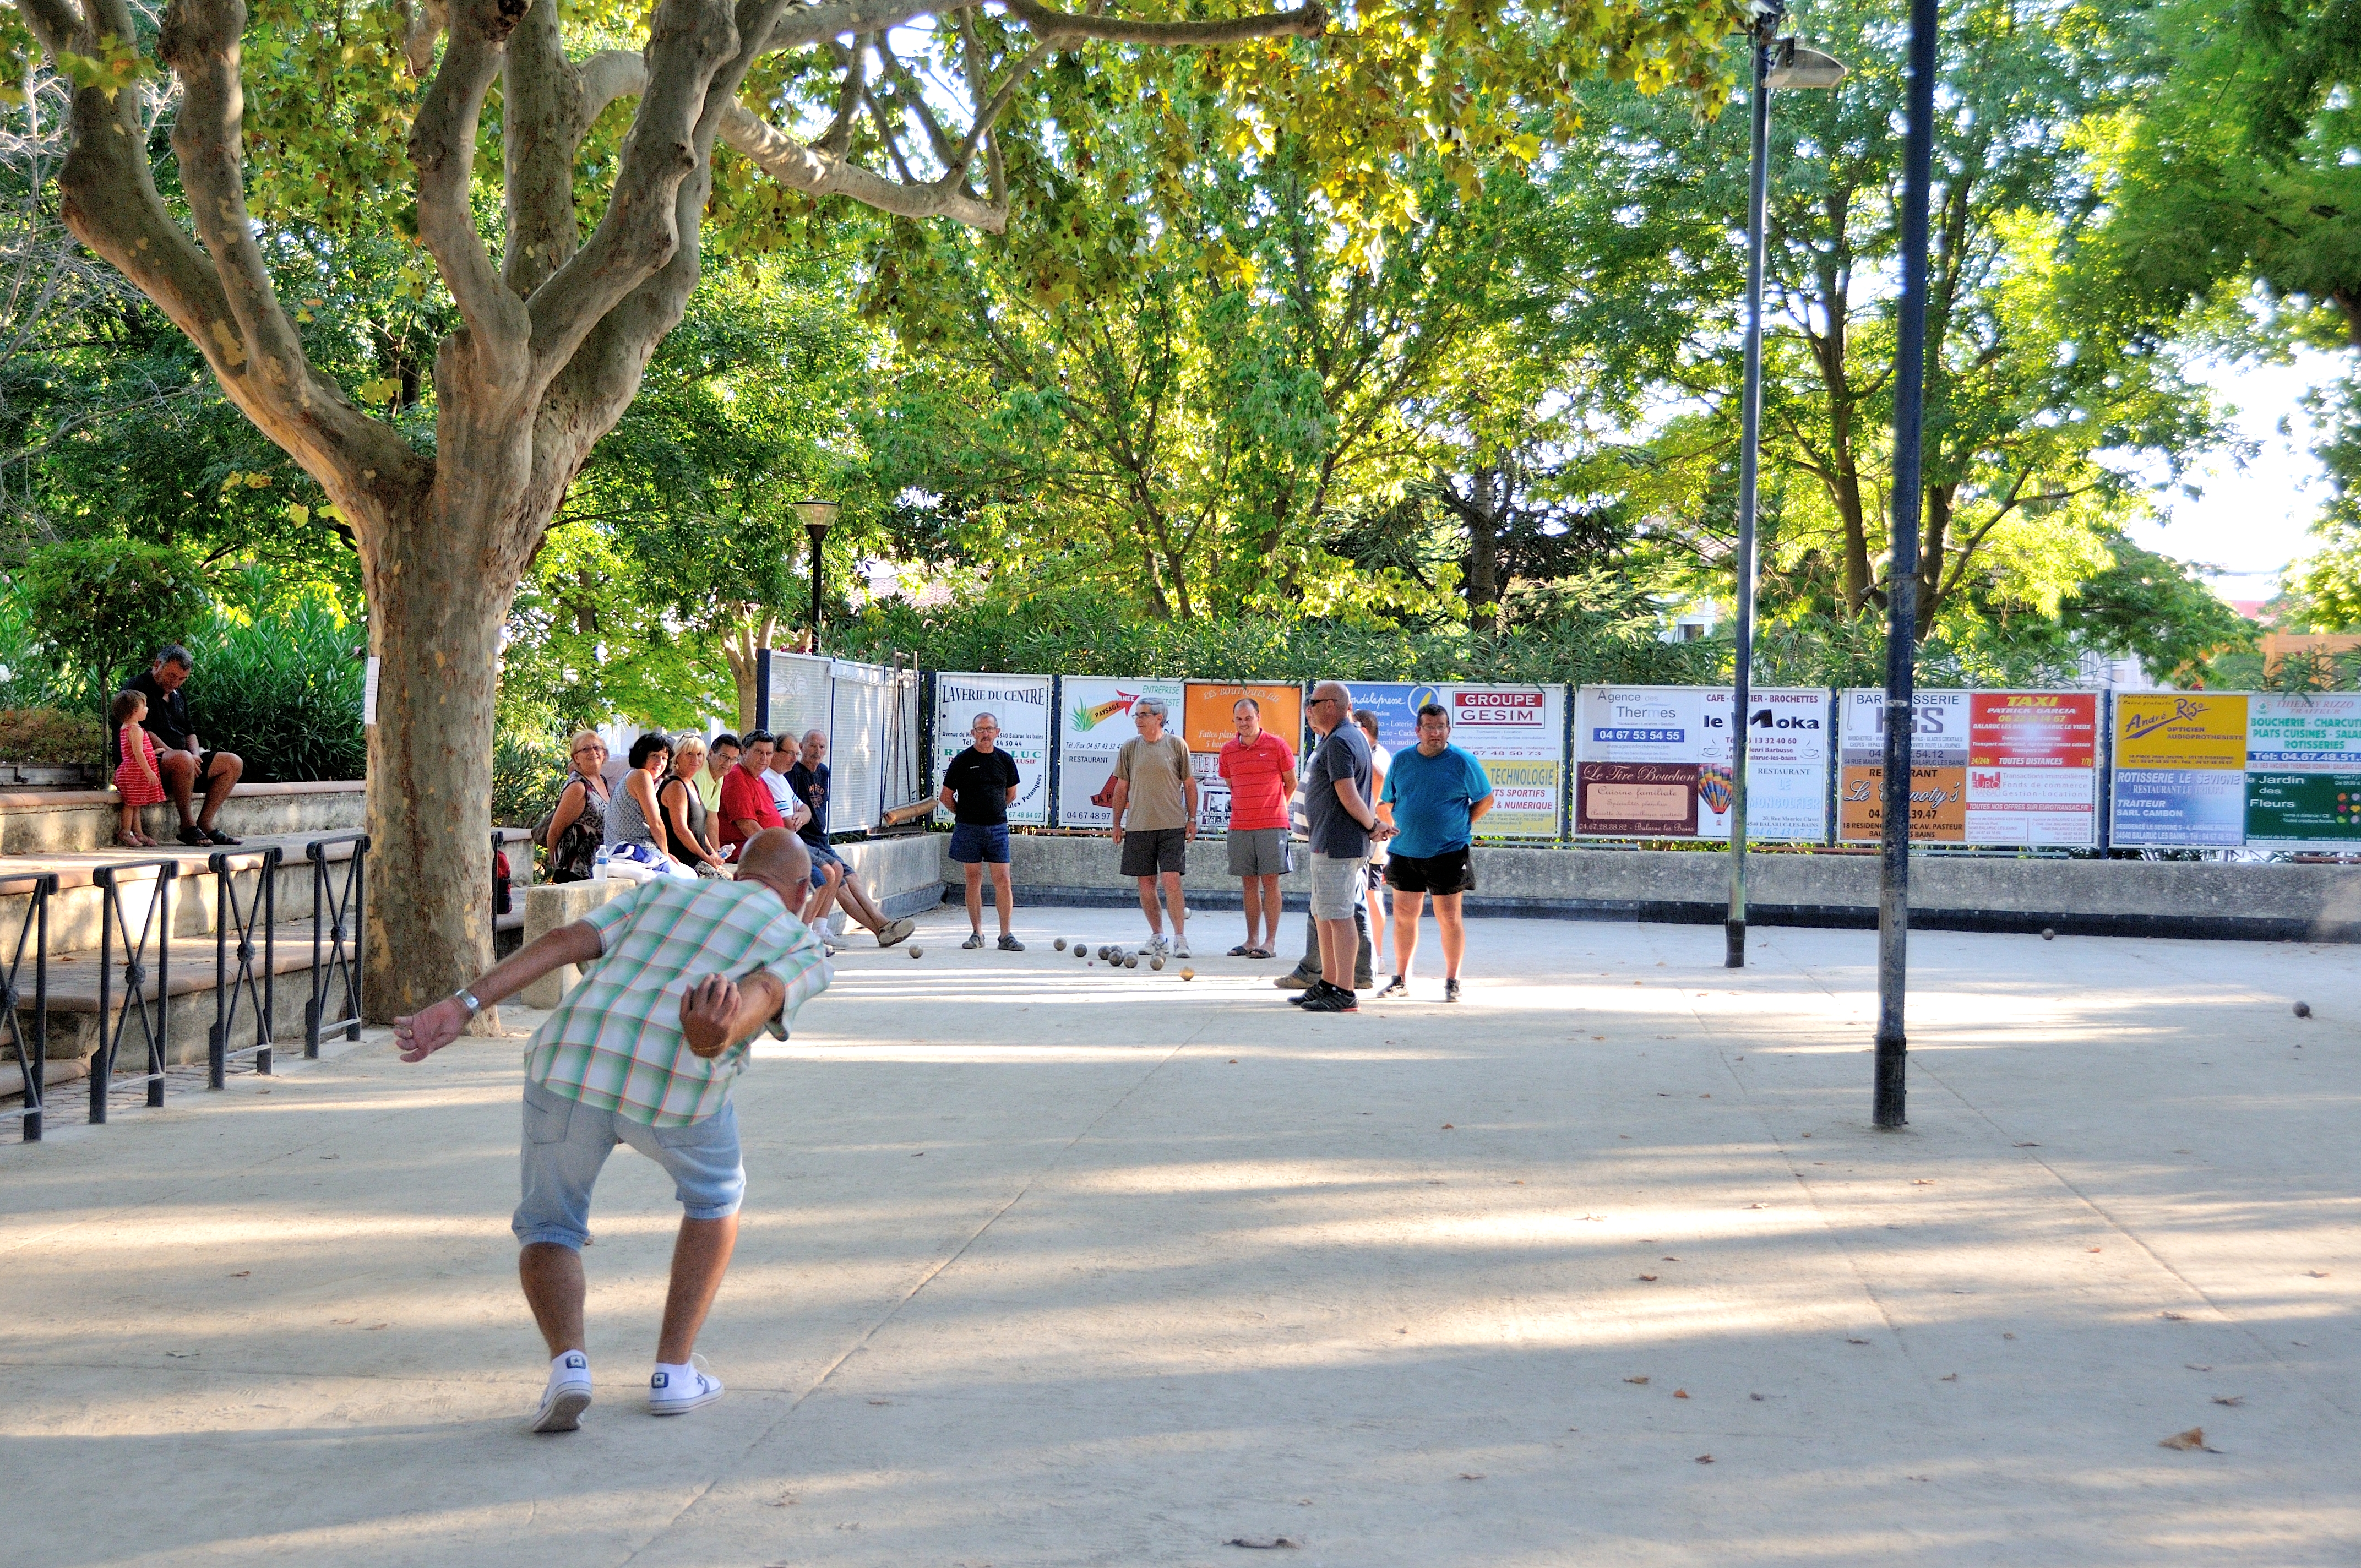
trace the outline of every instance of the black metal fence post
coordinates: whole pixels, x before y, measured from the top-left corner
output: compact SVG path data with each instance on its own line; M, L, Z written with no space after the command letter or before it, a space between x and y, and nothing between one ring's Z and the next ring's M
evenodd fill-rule
M361 981L365 937L367 833L356 831L312 840L304 851L313 867L313 939L311 995L306 1003L305 1057L316 1059L324 1036L341 1031L352 1041L359 1038L361 1025ZM327 869L327 848L346 842L352 846L343 886L332 892ZM340 983L343 994L337 1017L328 1017L330 991Z
M139 1018L148 1050L147 1104L156 1108L163 1105L170 1004L170 959L172 885L180 869L177 860L161 859L98 867L92 875L102 899L97 1025L100 1037L91 1068L90 1123L105 1124L118 1051L133 1016ZM139 937L133 938L123 913L121 894L123 872L152 869L153 888ZM118 1015L113 1005L114 939L119 932L123 941L125 997ZM155 940L154 1008L150 1011L146 993L148 976L144 962L151 936Z
M49 948L49 901L59 883L54 872L0 877L0 890L21 889L28 894L27 906L5 970L0 972L0 1025L16 1053L23 1081L23 1104L19 1112L24 1142L40 1141L43 1131L48 1023L47 965ZM34 967L30 1034L28 1039L20 979L27 945L33 947Z
M271 1073L275 985L275 883L284 849L273 845L258 852L212 854L207 862L216 885L215 1019L209 1035L209 1088L225 1089L227 1061L234 1056L254 1056L258 1075ZM228 1047L241 1003L251 1003L257 1014L255 1045L234 1052ZM250 861L259 871L256 893L241 903L235 890L234 861ZM262 942L262 968L257 972L255 941L258 925ZM232 963L234 936L236 964Z

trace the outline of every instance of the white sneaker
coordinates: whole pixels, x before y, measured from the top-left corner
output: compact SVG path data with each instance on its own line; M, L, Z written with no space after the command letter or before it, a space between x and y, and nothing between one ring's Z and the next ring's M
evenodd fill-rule
M1172 949L1169 940L1161 932L1151 934L1141 949L1142 955L1167 958L1172 957Z
M1169 956L1180 959L1189 959L1192 956L1184 938L1177 938L1172 945Z
M723 1395L723 1384L707 1371L702 1355L692 1354L691 1364L684 1366L658 1365L651 1378L648 1405L651 1415L664 1416L682 1414L719 1400Z
M572 1350L553 1360L547 1387L530 1429L534 1433L553 1433L577 1431L581 1413L592 1403L592 1382L585 1353Z

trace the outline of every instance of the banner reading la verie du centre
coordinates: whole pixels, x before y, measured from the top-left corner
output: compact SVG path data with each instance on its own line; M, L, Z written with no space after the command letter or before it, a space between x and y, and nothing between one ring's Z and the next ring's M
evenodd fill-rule
M1008 809L1009 822L1038 827L1049 823L1048 769L1051 682L1049 676L942 672L935 679L934 776L939 783L951 760L971 744L971 733L977 713L991 712L998 728L995 748L1008 752L1017 766L1020 794ZM950 819L939 807L938 817Z
M1060 776L1056 819L1059 826L1071 828L1109 828L1113 822L1112 809L1093 798L1104 795L1120 746L1138 734L1131 714L1134 704L1142 697L1157 698L1166 704L1169 727L1177 732L1183 717L1186 694L1184 682L1167 680L1066 676L1060 689Z
M1733 690L1726 688L1587 686L1576 694L1576 836L1728 839L1730 829ZM1831 718L1827 691L1816 688L1770 688L1749 692L1749 839L1819 841L1825 839Z

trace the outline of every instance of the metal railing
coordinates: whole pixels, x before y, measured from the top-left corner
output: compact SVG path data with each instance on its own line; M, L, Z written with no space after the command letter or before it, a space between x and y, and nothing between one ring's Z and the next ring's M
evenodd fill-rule
M232 1059L253 1056L259 1076L272 1073L275 989L275 888L284 850L274 844L257 852L214 852L206 861L216 889L214 1016L208 1041L208 1087L216 1091L225 1088L227 1063ZM228 1042L240 1030L240 1007L251 1009L255 1043L232 1050ZM242 902L234 884L237 869L254 869L259 873L253 892Z
M54 872L0 876L0 893L25 893L29 896L25 914L0 974L0 1031L15 1052L23 1080L23 1103L19 1110L0 1113L0 1118L20 1117L24 1142L39 1141L42 1135L48 1014L49 902L59 883ZM21 983L27 947L34 959L28 1025Z
M175 859L162 858L101 866L93 871L93 883L100 891L102 910L97 1003L98 1047L91 1062L90 1123L105 1123L120 1047L137 1018L147 1054L147 1073L127 1080L126 1084L146 1084L148 1106L161 1107L165 1093L172 890L181 867ZM136 940L123 905L126 872L151 871L153 876L130 879L128 886L151 888ZM119 1011L113 1006L117 942L121 945L123 1001ZM147 961L152 942L154 956L152 1006Z
M311 840L304 852L313 868L312 994L306 1004L305 1058L317 1058L324 1036L341 1031L357 1042L362 1028L361 992L366 902L366 860L370 839L366 832L355 831ZM344 842L353 845L340 884L332 881L326 848ZM338 1011L333 1019L329 1016L332 1005Z

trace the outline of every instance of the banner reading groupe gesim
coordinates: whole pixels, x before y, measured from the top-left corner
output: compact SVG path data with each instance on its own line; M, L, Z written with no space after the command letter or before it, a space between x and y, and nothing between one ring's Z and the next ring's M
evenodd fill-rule
M1478 825L1479 838L1556 839L1559 832L1565 777L1564 740L1565 686L1558 685L1526 686L1440 684L1347 682L1354 707L1376 716L1379 744L1395 753L1417 744L1416 717L1419 707L1432 702L1445 707L1452 719L1451 741L1478 759L1492 784L1494 806Z
M1576 834L1593 837L1729 839L1730 829L1734 690L1723 688L1588 686L1577 692ZM1824 842L1827 833L1830 720L1828 692L1816 688L1769 688L1749 692L1748 839Z
M2094 692L1927 690L1913 695L1911 840L2008 847L2097 847L2098 695ZM1882 690L1856 688L1840 693L1839 839L1847 842L1876 841L1882 835L1885 696Z
M1049 823L1048 769L1051 682L1049 676L944 672L937 675L935 688L934 775L939 788L948 764L971 744L971 732L978 713L992 713L998 729L994 749L1006 751L1017 766L1020 795L1007 810L1010 823L1037 826ZM938 808L937 818L948 821L950 816Z
M2355 850L2361 847L2361 697L2349 694L2272 695L2201 692L2123 694L2115 701L2113 842L2128 847Z
M1067 828L1109 828L1113 821L1112 808L1095 802L1109 781L1120 745L1138 734L1132 717L1133 705L1144 696L1162 700L1169 714L1168 727L1177 729L1185 711L1186 687L1181 681L1068 676L1061 681L1059 750L1060 772L1056 822Z

